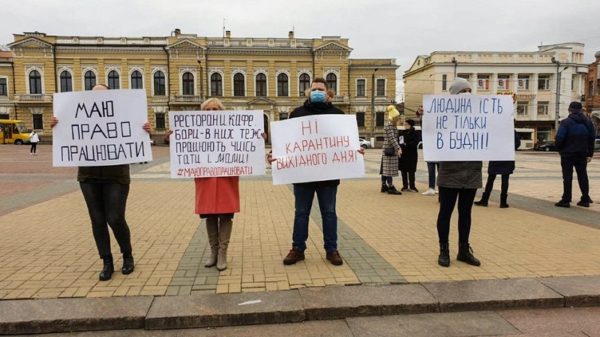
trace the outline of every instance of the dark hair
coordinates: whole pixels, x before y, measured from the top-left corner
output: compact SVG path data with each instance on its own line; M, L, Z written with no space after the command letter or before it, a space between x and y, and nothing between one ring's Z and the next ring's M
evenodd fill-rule
M329 89L328 85L325 79L321 77L315 77L312 82L313 83L320 83L324 84L324 85L327 91Z
M411 119L408 119L404 122L408 123L411 127L414 127L415 123L415 121Z

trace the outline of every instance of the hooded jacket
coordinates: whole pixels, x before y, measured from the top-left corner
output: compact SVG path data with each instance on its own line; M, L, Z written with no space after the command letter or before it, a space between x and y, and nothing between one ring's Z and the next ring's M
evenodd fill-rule
M567 118L562 121L558 130L556 137L556 145L561 155L583 156L592 157L594 152L594 147L595 131L592 123L589 118L579 111L577 112L571 112Z

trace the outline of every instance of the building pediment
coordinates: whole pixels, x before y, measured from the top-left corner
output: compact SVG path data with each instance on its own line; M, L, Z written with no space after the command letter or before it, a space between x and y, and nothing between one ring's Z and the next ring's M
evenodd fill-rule
M348 52L348 53L352 51L352 48L350 48L344 45L334 41L333 41L326 43L314 49L314 51L331 52Z
M175 49L173 50L180 49L188 49L186 50L193 49L198 49L205 50L206 48L189 39L184 39L182 40L168 46L167 45L167 49Z
M249 106L252 105L275 105L276 103L276 102L272 100L265 97L258 97L254 99L253 99L247 103Z
M418 55L415 60L411 66L406 72L407 73L417 69L421 68L429 63L428 56L426 55Z
M52 44L49 43L40 39L34 37L30 37L19 41L8 44L8 47L12 49L21 48L52 48Z

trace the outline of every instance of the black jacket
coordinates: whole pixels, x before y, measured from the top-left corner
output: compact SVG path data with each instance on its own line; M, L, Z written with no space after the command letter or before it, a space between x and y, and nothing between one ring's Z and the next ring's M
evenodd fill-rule
M591 120L581 112L573 112L569 114L568 118L564 119L561 123L556 136L556 145L561 155L581 156L592 157L594 152L594 147L595 131Z
M418 155L417 147L420 140L418 132L412 127L408 129L401 132L400 134L403 138L405 144L401 144L402 153L400 159L399 166L399 170L410 172L415 172L417 167Z
M344 112L339 109L335 107L330 103L310 103L309 100L306 100L303 105L295 109L290 113L289 118L296 118L315 115L336 114L344 114ZM338 186L340 182L339 178L335 180L330 180L313 182L299 183L297 185L305 185L328 186Z

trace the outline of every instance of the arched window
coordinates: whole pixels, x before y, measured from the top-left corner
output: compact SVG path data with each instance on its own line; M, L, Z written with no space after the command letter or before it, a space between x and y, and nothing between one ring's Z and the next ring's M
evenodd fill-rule
M143 78L141 73L137 70L136 70L131 73L131 88L134 89L143 89Z
M109 72L108 77L108 81L107 85L112 89L119 89L120 87L119 79L120 77L118 72L114 70L113 70Z
M61 92L71 92L72 90L72 77L70 72L65 70L61 72L60 77L60 86Z
M302 73L299 78L299 96L305 96L305 94L306 90L310 88L310 77L308 74L304 73Z
M156 71L154 74L154 95L157 96L164 96L166 93L165 74L161 71Z
M266 96L267 90L267 86L266 75L262 73L260 73L256 75L256 96L258 97L262 97Z
M92 89L96 84L96 76L94 72L90 70L88 70L84 75L84 90L92 90Z
M222 76L218 73L213 73L211 76L211 96L222 96L223 89L222 86Z
M29 74L29 93L32 94L42 94L41 76L40 73L36 70L32 70Z
M234 96L245 96L245 78L243 74L241 73L236 73L234 76Z
M182 81L183 95L194 95L194 78L193 74L189 72L185 72L182 77Z
M337 93L337 77L334 73L328 73L326 77L327 87L335 93Z
M289 96L288 89L288 76L284 73L280 73L277 77L278 96Z

